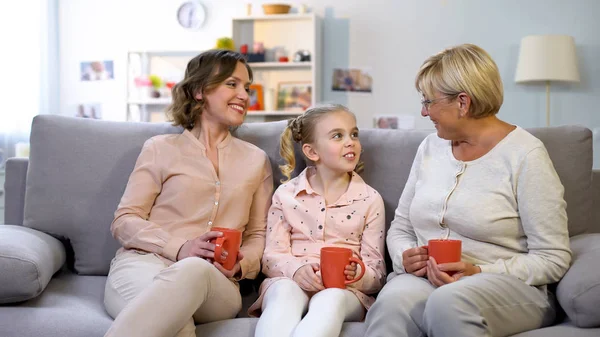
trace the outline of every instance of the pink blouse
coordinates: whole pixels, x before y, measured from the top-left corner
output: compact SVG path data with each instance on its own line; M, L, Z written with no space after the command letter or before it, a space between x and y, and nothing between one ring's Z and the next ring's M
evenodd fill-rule
M245 257L240 262L242 278L255 278L260 270L260 261L264 249L266 213L269 207L273 185L271 166L266 153L258 147L229 135L218 146L219 170L218 175L206 153L206 147L186 129L182 134L158 135L146 141L139 156L111 225L111 232L123 247L116 254L132 249L157 254L168 266L175 262L179 251L184 243L209 231L214 227L234 228L243 231L241 250Z

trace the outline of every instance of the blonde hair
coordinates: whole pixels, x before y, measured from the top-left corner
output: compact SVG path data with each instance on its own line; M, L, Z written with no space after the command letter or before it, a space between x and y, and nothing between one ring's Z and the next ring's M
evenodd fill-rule
M300 145L313 143L315 140L315 131L318 121L328 114L342 111L354 115L347 107L337 104L327 104L310 108L301 115L293 119L290 119L287 126L281 135L280 140L280 155L285 161L285 165L279 165L280 170L286 178L281 180L282 183L289 181L296 165L294 146L295 142L302 144ZM362 162L359 162L354 171L360 173L364 166Z
M478 46L471 44L463 44L442 51L430 57L423 63L416 76L415 85L416 89L430 99L435 98L435 92L439 92L448 97L456 97L463 92L467 94L471 100L469 115L474 118L481 118L497 114L503 102L503 84L496 64L488 53Z
M167 114L173 122L173 126L181 126L189 130L193 128L205 106L204 100L197 100L195 96L199 91L204 95L209 93L216 88L229 77L233 74L238 63L241 62L248 70L250 81L253 81L253 74L243 55L235 51L215 49L206 51L196 56L188 62L183 80L175 85L172 89L172 103L167 110Z

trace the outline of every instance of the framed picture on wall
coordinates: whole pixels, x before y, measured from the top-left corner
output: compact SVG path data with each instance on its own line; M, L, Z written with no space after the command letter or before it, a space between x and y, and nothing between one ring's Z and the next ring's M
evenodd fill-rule
M280 82L278 86L276 108L278 110L291 111L289 110L303 111L312 105L312 87L311 82Z
M108 60L104 61L100 61L80 62L80 73L81 81L90 81L109 80L114 79L113 70L114 68L112 60Z
M396 116L376 116L374 119L375 128L384 129L398 129L398 117Z
M249 88L249 102L248 111L254 111L263 110L265 109L264 100L264 92L262 84L251 84Z

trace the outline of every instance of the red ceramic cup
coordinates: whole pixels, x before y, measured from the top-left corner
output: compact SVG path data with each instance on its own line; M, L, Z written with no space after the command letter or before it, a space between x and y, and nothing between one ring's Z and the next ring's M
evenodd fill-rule
M335 247L321 247L320 264L321 275L325 288L338 288L345 289L347 284L350 284L356 282L362 278L365 272L365 265L361 260L352 256L352 250L347 248ZM351 263L352 261L360 265L361 272L360 275L352 280L347 280L344 273L345 267Z
M223 236L212 240L210 242L216 245L214 252L214 261L219 262L224 268L228 270L232 270L236 263L238 254L242 239L242 232L238 230L234 229L224 228L218 227L213 227L211 231L223 232ZM228 254L226 259L221 259L221 255L224 248Z
M462 244L461 240L439 239L433 239L428 242L428 255L434 258L437 264L457 262L461 262ZM454 272L446 272L450 275L454 274Z

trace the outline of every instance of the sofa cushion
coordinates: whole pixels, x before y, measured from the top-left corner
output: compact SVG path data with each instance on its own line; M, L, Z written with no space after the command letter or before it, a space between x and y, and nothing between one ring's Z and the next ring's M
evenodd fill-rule
M279 122L255 123L246 123L239 127L233 134L235 136L243 140L253 144L259 147L266 152L270 160L273 172L274 184L275 189L279 186L280 182L284 177L279 169L279 165L283 165L283 160L279 154L280 136L287 125L287 121L277 121ZM295 169L292 173L292 177L297 176L306 166L302 154L298 151L299 147L296 146L297 151L295 151L296 165Z
M526 129L543 142L548 151L551 160L565 189L564 197L567 203L567 209L569 232L570 237L584 233L594 232L592 221L591 217L593 204L591 185L592 181L593 149L592 131L580 126L559 126L561 127L538 128Z
M0 303L11 303L29 300L39 295L46 287L52 276L65 263L66 255L63 245L56 239L44 233L25 227L9 225L0 225Z
M361 175L365 182L378 191L384 200L386 224L388 228L394 217L394 213L408 177L419 145L427 135L431 134L431 130L413 130L409 131L401 130L373 129L368 129L360 131L360 138L363 151L361 155L361 160L364 164L364 169Z
M0 336L37 336L54 337L75 336L98 337L104 336L113 321L104 309L103 300L106 277L102 276L79 276L63 270L54 276L44 292L36 298L26 302L9 306L0 306Z
M600 328L590 329L582 329L576 326L568 320L555 325L543 328L530 331L524 332L511 336L512 337L595 337L600 336Z
M596 327L600 327L600 311L598 307L600 303L600 234L586 234L571 238L571 247L573 254L572 265L565 275L559 283L557 289L557 298L561 306L569 318L576 326L584 328Z
M74 268L78 273L91 275L107 275L110 261L120 245L112 237L109 229L115 212L144 141L155 135L169 133L181 133L181 129L164 124L114 122L75 118L53 115L40 115L35 117L32 124L30 157L25 196L24 225L68 240L74 252Z

